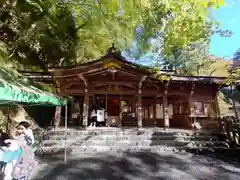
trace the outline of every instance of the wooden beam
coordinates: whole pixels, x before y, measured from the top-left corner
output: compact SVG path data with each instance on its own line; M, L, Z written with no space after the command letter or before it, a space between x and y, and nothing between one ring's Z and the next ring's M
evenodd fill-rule
M124 95L129 95L136 94L136 91L120 91L122 92L118 91L113 91L109 90L107 91L103 91L99 90L101 91L95 90L91 91L95 94L110 94L121 95L119 94Z
M145 76L142 76L139 82L139 83L143 83L147 78L147 76L143 75Z
M131 88L134 89L136 88L136 86L128 84L123 84L123 85Z
M70 78L75 77L77 77L77 74L71 74L69 75L65 75L57 76L53 76L54 79L66 79L72 77Z
M122 66L122 70L123 69L128 72L131 72L138 75L151 75L152 73L147 70L144 69L143 71L143 69L135 68L131 66Z
M127 84L132 85L136 85L139 83L136 81L109 81L105 80L107 81L103 80L105 81L99 80L100 81L97 80L95 81L88 81L89 85L90 84L96 85L95 84L101 85L99 84L105 85L109 84L116 85L126 85Z
M131 85L133 86L138 84L138 82L136 81L115 81L117 80L113 81L101 80L97 80L91 81L89 80L87 81L89 85L106 85L110 84L117 85ZM81 79L77 79L70 81L66 81L66 83L68 82L72 84L82 84L82 83L78 81Z
M77 77L79 73L80 74L86 75L99 71L106 69L103 67L100 68L90 69L88 68L86 69L82 72L73 72L75 71L74 69L70 70L67 70L68 73L64 75L54 75L53 78L56 79L65 79L71 77Z
M97 84L93 85L92 83L91 88L105 87L109 85L106 84Z
M157 89L155 90L159 90L159 87L157 85L149 84L145 85L144 83L143 89L152 88Z
M87 68L84 70L85 71L80 74L88 75L92 73L98 72L106 69L106 67L105 69L102 65L101 67L95 68Z
M73 83L69 82L68 84L67 82L65 86L63 86L63 89L67 89L71 87L73 85L82 85L82 83ZM79 81L80 81L80 80L79 79Z
M79 81L81 80L85 85L87 83L87 79L82 74L78 74L75 76L79 77L74 79L76 80L69 81L71 80L66 80L68 81L64 82L62 89L66 89L70 87L72 85L78 85L83 84Z
M89 82L88 81L83 74L78 74L78 77L85 83Z
M133 88L137 87L137 82L133 81L126 82L114 81L89 81L87 82L89 86L90 87L94 87L92 88L102 86L106 85L104 86L115 85L122 85L127 86ZM80 80L70 81L72 82L67 82L65 83L63 88L61 89L66 89L70 87L72 85L83 85L84 81L83 83L79 81L81 80L79 79Z
M85 75L89 76L93 76L99 74L109 72L107 69L105 69L91 73L85 73Z
M130 94L130 95L138 93L137 92L137 90L122 90L118 91L110 90L97 90L90 87L92 86L89 86L89 90L91 93L98 94L113 94L117 95L121 94L125 95ZM165 96L164 95L164 91L159 93L159 91L149 90L143 90L142 93L142 95L146 96L147 95L155 97L156 98ZM82 89L66 89L62 92L66 94L70 93L79 94L83 94L84 92L84 88ZM166 95L172 96L176 95L177 96L185 96L186 98L190 95L189 94L182 92L168 92L168 94Z
M134 90L132 90L121 91L106 90L99 90L89 89L89 93L90 92L94 94L108 94L121 95L119 94L124 95L134 95L138 92ZM66 94L84 94L84 89L67 89L63 92ZM148 95L150 96L154 96L152 97L156 96L157 92L158 91L143 91L143 93L142 94L146 96Z
M125 74L132 76L137 76L139 74L133 73L131 71L129 72L124 70L120 68L117 68L116 70Z

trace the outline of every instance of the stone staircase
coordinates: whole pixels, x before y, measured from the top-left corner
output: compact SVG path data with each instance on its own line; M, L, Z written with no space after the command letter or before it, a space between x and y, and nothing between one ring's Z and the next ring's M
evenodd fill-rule
M136 128L121 128L104 127L100 128L76 129L67 129L66 136L64 129L59 129L55 131L51 130L46 133L40 146L37 151L38 154L50 154L54 153L58 154L64 152L65 144L68 153L74 154L85 153L91 153L109 151L114 151L118 152L125 151L172 151L176 152L181 151L181 152L188 151L196 151L228 149L229 148L228 144L223 136L205 131L205 132L175 129L169 129L166 131L160 128L142 128L137 130Z

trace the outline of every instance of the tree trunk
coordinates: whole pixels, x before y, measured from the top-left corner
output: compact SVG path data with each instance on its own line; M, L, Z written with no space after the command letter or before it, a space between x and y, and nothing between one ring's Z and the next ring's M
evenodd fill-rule
M61 110L62 110L61 106L57 106L56 109L54 119L54 123L53 121L54 128L55 128L59 127L61 120Z

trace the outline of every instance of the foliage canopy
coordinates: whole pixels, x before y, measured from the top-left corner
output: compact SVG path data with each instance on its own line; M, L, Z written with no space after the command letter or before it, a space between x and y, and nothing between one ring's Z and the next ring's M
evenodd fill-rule
M171 57L176 49L186 48L189 44L194 43L201 39L205 39L209 37L212 25L215 23L210 16L209 8L216 8L224 4L224 0L168 0L158 1L152 0L140 1L112 0L110 3L109 0L73 0L69 1L57 0L53 1L49 0L5 0L1 2L2 7L0 15L1 23L0 31L1 35L1 41L5 43L8 51L12 58L25 65L36 66L42 69L45 69L51 66L63 66L92 60L104 54L111 45L113 43L122 50L130 46L134 38L137 38L139 46L144 49L149 49L148 41L150 37L155 37L160 33L164 33L164 55Z

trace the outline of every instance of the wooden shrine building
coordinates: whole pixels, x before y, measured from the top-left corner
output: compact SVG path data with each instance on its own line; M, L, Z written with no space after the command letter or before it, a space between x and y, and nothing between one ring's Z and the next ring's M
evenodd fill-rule
M198 124L203 128L214 128L218 126L218 120L219 112L217 98L219 83L224 79L213 77L185 76L175 75L169 72L154 72L150 69L127 61L122 57L120 53L110 49L107 55L97 60L73 67L63 68L55 68L51 69L52 76L57 85L57 93L61 96L69 95L73 97L74 103L79 105L79 113L82 118L82 122L85 127L88 123L91 109L94 104L105 108L107 112L107 125L112 126L128 126L149 127L153 126L164 127L191 128L193 124Z

